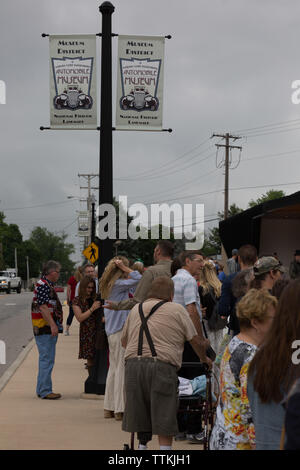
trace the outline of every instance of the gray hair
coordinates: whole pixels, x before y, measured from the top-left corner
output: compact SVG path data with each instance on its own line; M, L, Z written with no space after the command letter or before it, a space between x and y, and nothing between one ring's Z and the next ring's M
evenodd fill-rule
M50 260L45 263L44 263L42 272L44 276L45 275L48 274L53 271L56 271L61 269L61 265L60 263L53 260Z
M84 265L83 268L82 267L84 274L86 269L86 268L91 267L93 267L95 270L95 266L91 263L88 263Z

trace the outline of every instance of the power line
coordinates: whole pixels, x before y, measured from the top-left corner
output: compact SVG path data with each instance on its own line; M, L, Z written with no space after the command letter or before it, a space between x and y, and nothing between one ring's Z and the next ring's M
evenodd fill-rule
M213 169L213 170L209 172L204 175L199 176L182 184L183 185L176 185L176 187L172 192L172 189L166 190L158 193L154 193L156 194L156 196L162 195L166 193L168 195L172 195L174 193L175 189L176 191L188 185L190 186L190 185L196 181L198 181L197 182L210 175L211 174L216 172L216 169ZM131 196L131 198L147 197L152 195L153 193L150 194L137 196ZM171 194L170 194L170 190L171 190Z
M300 123L300 119L298 117L298 119L283 121L275 123L268 124L260 126L249 128L240 129L233 131L236 133L243 133L249 131L253 131L266 128L268 127L287 126L292 124L292 123L296 122Z
M197 149L210 140L208 139L207 139L193 149L178 157L172 161L166 163L162 165L158 168L151 170L145 171L141 173L133 175L126 176L124 177L114 178L115 180L122 181L126 181L135 180L135 179L140 177L144 179L156 178L156 177L161 175L162 171L164 168L163 172L167 171L166 175L170 174L169 173L166 167L170 166L173 167L175 162ZM197 156L201 155L213 147L210 145L209 147L201 152L194 155L186 161L182 163L185 165L187 162L191 161L197 157ZM181 169L177 170L175 171L181 171Z
M247 138L258 137L266 135L275 134L280 134L286 132L298 130L300 129L300 127L296 127L294 128L278 130L271 130L270 132L266 132L254 134L247 134L243 137Z
M279 156L285 156L294 153L300 153L300 149L296 149L296 150L287 151L274 154L270 154L262 155L254 157L243 158L243 162L245 161L249 161L258 159L262 160L261 159L273 158Z
M300 180L299 182L297 181L298 182L283 183L262 185L256 186L246 186L234 188L230 188L229 187L230 191L238 190L251 189L264 188L271 187L286 186L298 184L300 184ZM216 190L204 193L189 195L183 196L177 197L179 198L168 199L168 202L170 202L178 200L196 197L210 195L210 194L221 193L225 191L222 189L220 190ZM148 205L159 203L160 203L160 201L155 201L151 202L146 202L143 204Z

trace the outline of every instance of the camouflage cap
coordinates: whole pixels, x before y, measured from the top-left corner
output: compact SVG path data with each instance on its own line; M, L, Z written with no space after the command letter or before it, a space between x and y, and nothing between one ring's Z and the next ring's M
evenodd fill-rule
M275 258L270 256L266 256L258 259L254 265L254 275L257 276L264 274L272 270L278 270L282 272L285 272L285 270L281 263Z

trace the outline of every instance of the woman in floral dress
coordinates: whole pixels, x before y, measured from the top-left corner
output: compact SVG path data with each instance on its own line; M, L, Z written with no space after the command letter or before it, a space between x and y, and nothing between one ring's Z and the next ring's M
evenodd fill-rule
M100 308L101 302L96 300L95 282L94 282L93 278L88 277L84 277L80 283L78 296L74 298L72 304L75 317L80 322L79 347L79 359L86 359L89 373L90 374L95 354L96 346L97 316L96 310Z
M247 450L255 448L255 432L247 392L247 373L249 365L259 345L263 342L264 338L270 327L275 314L277 299L266 290L251 289L240 301L237 305L237 314L240 325L240 333L231 340L224 353L221 364L220 381L220 401L217 408L216 419L210 441L210 450Z

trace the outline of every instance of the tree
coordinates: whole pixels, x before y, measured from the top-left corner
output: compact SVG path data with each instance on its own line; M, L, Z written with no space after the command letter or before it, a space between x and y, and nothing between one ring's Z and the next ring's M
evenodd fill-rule
M133 261L140 259L146 266L153 265L153 252L158 240L165 238L163 233L166 228L160 224L158 227L158 238L152 239L151 236L151 230L146 227L140 227L140 231L138 228L136 231L141 233L140 237L136 239L129 238L118 240L118 248L116 249L114 254L122 255ZM121 204L114 198L113 203L116 213L116 236L119 236L119 216L121 213L124 220L125 215L125 211ZM167 238L175 244L175 256L184 249L184 240L175 240L173 229L170 229L170 236ZM134 217L127 215L127 234L129 225L134 221Z
M202 251L207 256L213 255L221 253L221 241L219 233L219 227L214 227L208 231L208 235L205 239L204 245ZM228 218L238 214L244 211L234 203L229 207L228 214ZM224 212L220 211L218 214L219 220L224 220Z
M209 230L203 246L203 251L205 255L209 256L213 254L221 253L221 240L219 234L219 227L215 227ZM285 196L284 191L271 189L261 196L255 200L252 199L248 204L248 208L250 208L267 201L277 199ZM244 211L234 203L230 207L228 213L228 218L238 214ZM218 214L219 219L222 220L224 219L224 212L220 211Z
M22 279L27 279L27 257L28 255L29 269L29 278L37 278L41 272L41 268L40 251L31 240L25 240L22 244L21 248L18 251L18 273Z
M2 265L2 268L15 267L15 247L19 251L21 248L23 240L22 239L22 235L19 228L16 224L9 224L5 223L5 216L3 212L0 212L0 243L2 247L0 251L0 265Z
M58 235L53 233L42 227L36 227L32 230L29 241L32 244L28 246L30 247L34 246L38 253L38 262L39 270L41 270L43 263L49 260L54 260L59 262L62 266L61 275L61 280L63 283L74 270L74 262L70 259L70 255L75 252L74 245L66 242L67 234Z
M256 200L251 199L249 203L248 202L248 207L250 208L262 203L284 197L286 195L284 191L271 189L261 196Z

